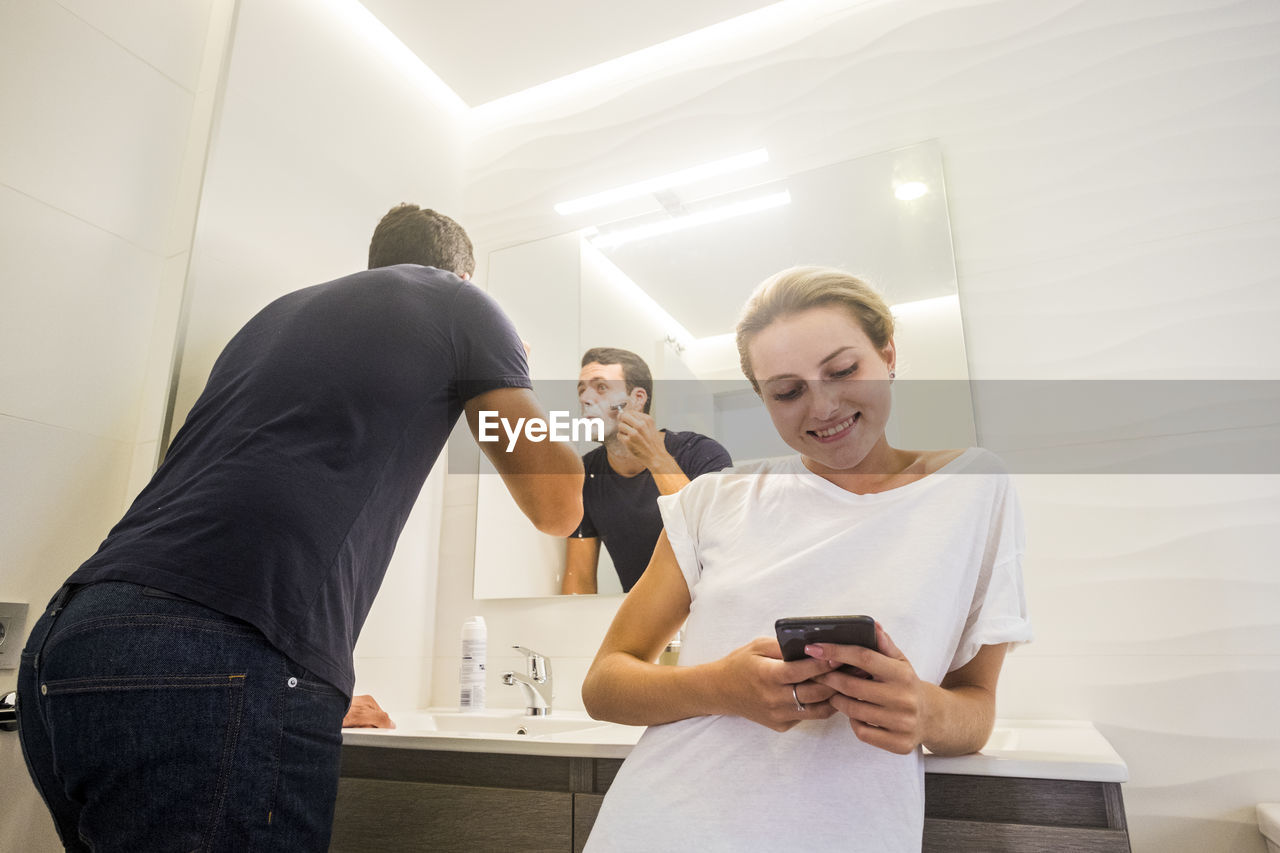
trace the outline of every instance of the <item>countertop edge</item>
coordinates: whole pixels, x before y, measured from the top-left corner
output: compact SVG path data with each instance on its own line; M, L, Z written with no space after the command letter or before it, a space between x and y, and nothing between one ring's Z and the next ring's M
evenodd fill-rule
M1082 721L1007 721L1013 725L1039 726L1053 725L1092 730L1105 749L1088 751L1066 758L1036 753L1013 755L998 752L953 756L924 755L925 773L1115 783L1125 783L1130 779L1127 765L1090 723ZM414 733L397 731L348 729L342 731L343 745L390 749L602 759L625 759L634 747L632 743L582 741L573 736L533 735L526 737Z

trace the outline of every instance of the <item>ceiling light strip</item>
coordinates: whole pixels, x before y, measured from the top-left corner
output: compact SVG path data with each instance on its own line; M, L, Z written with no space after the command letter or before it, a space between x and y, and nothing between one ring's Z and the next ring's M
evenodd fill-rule
M568 215L611 205L635 198L646 196L663 190L686 185L724 174L748 168L768 162L769 158L766 148L755 150L691 167L668 174L608 190L555 205L556 212L562 215Z
M360 34L384 57L404 75L414 81L431 95L435 101L456 115L469 114L469 105L373 14L357 0L325 0L332 15L339 19L348 31Z
M687 215L601 233L589 241L598 248L610 248L643 239L716 222L789 204L791 200L788 190L735 203L724 205Z
M758 9L529 88L473 107L468 115L475 132L484 133L502 125L525 120L531 114L575 104L574 110L599 105L597 100L586 106L583 98L616 98L622 91L656 75L663 76L758 56L764 52L795 43L830 26L832 21L863 8L892 0L781 0Z

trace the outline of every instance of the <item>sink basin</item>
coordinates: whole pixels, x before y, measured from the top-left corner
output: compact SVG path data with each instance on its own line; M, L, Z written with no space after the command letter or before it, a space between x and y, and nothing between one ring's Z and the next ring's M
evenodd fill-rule
M445 735L492 737L542 737L572 733L598 728L607 725L580 712L566 712L545 717L529 717L516 710L493 710L471 713L448 711L426 711L391 713L397 727L394 731L399 734L434 733ZM378 732L391 730L356 729L347 731Z

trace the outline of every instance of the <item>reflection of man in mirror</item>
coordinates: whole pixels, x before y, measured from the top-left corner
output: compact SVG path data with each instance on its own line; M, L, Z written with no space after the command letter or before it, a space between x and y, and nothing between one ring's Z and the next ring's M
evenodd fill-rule
M715 440L697 433L659 429L649 413L654 385L648 365L637 354L623 349L600 347L585 352L577 387L583 415L604 420L604 444L584 455L583 520L569 540L562 590L565 594L596 593L599 548L602 540L616 568L623 591L629 591L646 568L662 528L656 498L679 491L695 477L733 465L727 450Z

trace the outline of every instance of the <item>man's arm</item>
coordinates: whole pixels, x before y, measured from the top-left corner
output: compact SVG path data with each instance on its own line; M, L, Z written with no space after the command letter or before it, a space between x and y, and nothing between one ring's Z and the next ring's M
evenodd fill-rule
M650 415L626 410L619 419L619 439L629 452L643 463L649 471L661 495L670 495L679 491L701 474L721 470L733 464L727 450L712 439L698 435L691 439L698 444L696 452L682 451L687 465L692 462L692 467L687 469L667 451L664 435Z
M521 510L541 532L556 536L567 536L576 529L582 517L583 465L571 443L546 440L534 443L521 435L509 453L505 436L499 441L479 442L479 412L495 411L498 418L514 423L520 418L547 418L547 413L530 390L522 388L499 388L480 394L466 402L465 408L468 424L480 447L502 477L504 483Z
M566 568L562 583L562 594L595 594L598 590L598 560L601 540L597 537L582 537L572 536L567 539L566 558Z
M667 454L667 462L661 462L661 468L650 468L661 495L672 494L682 489L694 479L703 474L719 471L732 466L732 460L727 450L713 439L699 435L695 435L680 453L682 462ZM665 441L663 447L665 452Z

